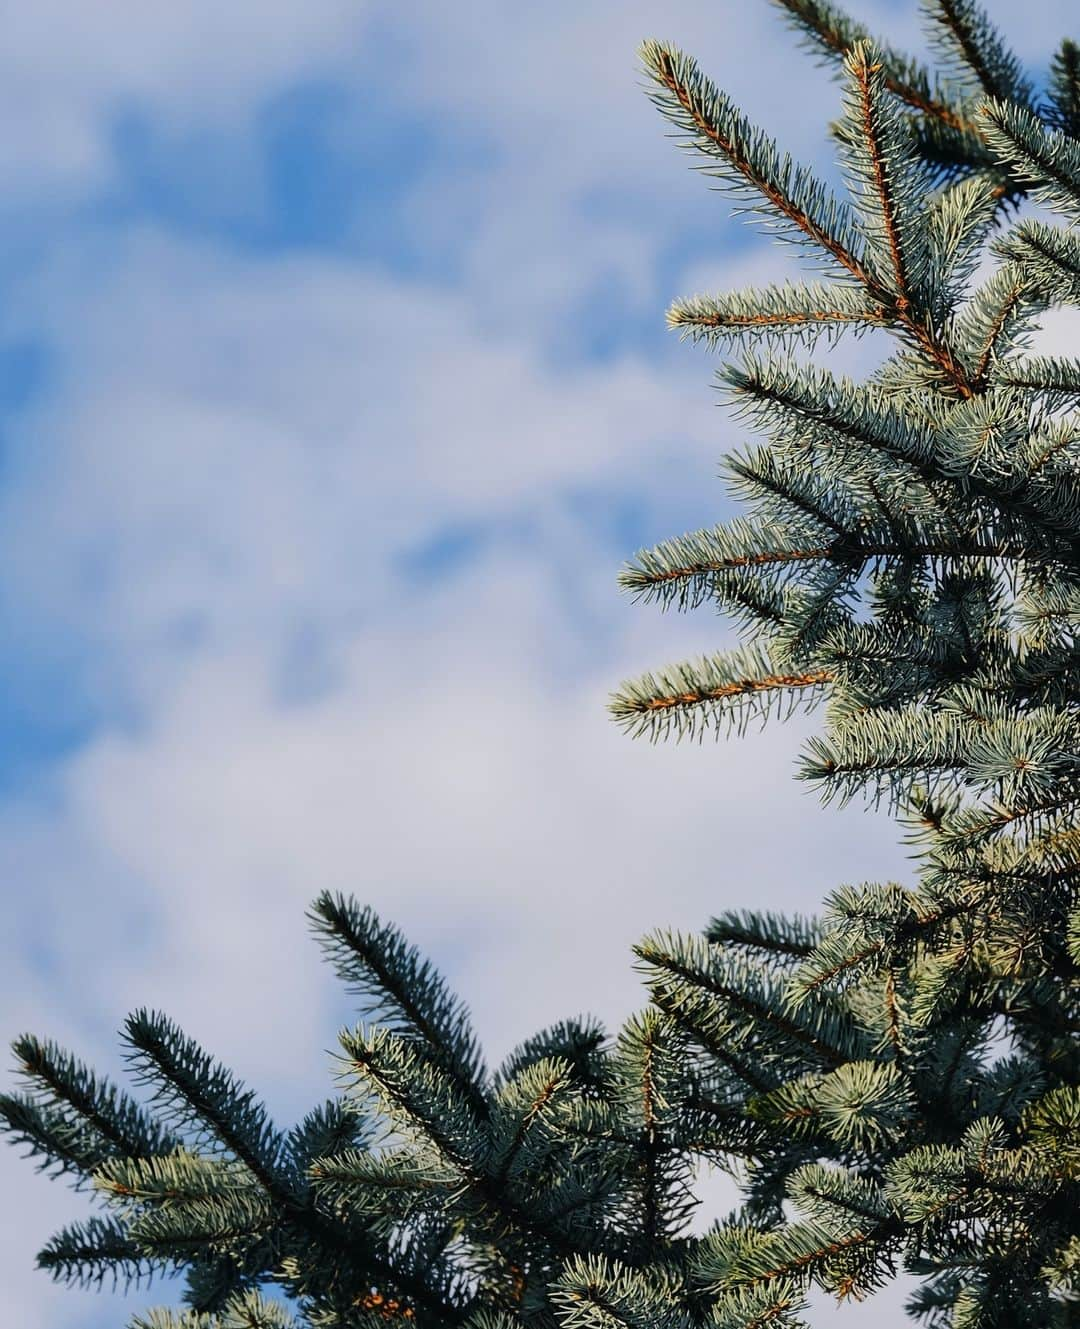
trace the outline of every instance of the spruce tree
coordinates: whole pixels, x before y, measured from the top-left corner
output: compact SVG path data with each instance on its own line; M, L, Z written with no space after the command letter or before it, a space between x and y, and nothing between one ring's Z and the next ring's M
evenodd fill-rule
M736 354L719 372L719 387L762 443L725 461L746 516L639 553L622 578L633 595L668 606L720 605L743 633L739 648L644 676L616 693L613 712L633 733L690 735L822 703L822 731L807 744L799 773L829 799L886 798L908 830L916 882L839 888L816 920L724 913L699 937L657 932L635 947L651 1000L612 1040L587 1020L543 1030L489 1073L461 1004L398 931L349 899L322 894L309 914L317 936L368 1018L341 1036L341 1090L288 1132L276 1128L255 1096L161 1014L137 1011L123 1032L150 1104L141 1106L49 1042L23 1035L14 1046L27 1091L0 1099L5 1129L53 1172L91 1183L105 1211L54 1236L38 1260L56 1278L87 1284L161 1268L186 1270L184 1309L135 1316L142 1329L353 1327L406 1318L424 1326L680 1329L796 1325L811 1286L856 1300L905 1269L921 1279L909 1310L931 1326L1026 1329L1080 1324L1080 755L1080 360L1029 355L1029 337L1048 308L1080 303L1080 47L1064 41L1040 92L970 0L927 0L926 17L948 69L938 78L818 0L780 0L789 19L844 80L837 138L848 200L782 154L677 49L653 42L642 48L656 102L710 175L758 221L818 265L816 280L677 302L669 321L691 338ZM872 329L891 336L891 355L864 381L851 381L792 352ZM698 1236L688 1231L700 1159L738 1171L744 1206ZM262 1295L269 1284L285 1290L292 1308Z

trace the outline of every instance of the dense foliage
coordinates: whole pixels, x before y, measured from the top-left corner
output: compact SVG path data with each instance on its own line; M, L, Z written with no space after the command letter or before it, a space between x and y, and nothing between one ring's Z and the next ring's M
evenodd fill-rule
M612 709L636 733L686 733L820 701L825 719L800 768L827 798L886 797L907 825L919 871L916 882L838 889L817 921L727 913L699 937L655 933L635 948L651 1001L610 1043L595 1025L569 1022L537 1035L489 1074L461 1006L396 930L344 898L320 896L311 920L339 973L363 1001L368 1022L341 1035L343 1091L285 1134L245 1088L162 1016L139 1011L125 1028L134 1065L154 1097L141 1108L50 1043L24 1036L14 1044L28 1092L0 1099L6 1129L54 1170L92 1181L107 1213L58 1234L39 1256L55 1277L86 1282L161 1266L187 1269L186 1310L136 1317L137 1326L364 1326L395 1317L433 1326L676 1329L796 1324L811 1285L856 1299L905 1269L922 1278L909 1309L933 1326L1016 1329L1080 1324L1080 653L1080 359L1028 355L1030 333L1051 306L1080 304L1080 48L1064 41L1039 92L970 0L927 0L927 20L948 67L943 78L881 45L827 3L781 0L788 17L844 79L844 109L835 131L849 196L846 202L778 150L677 50L652 42L643 49L657 104L723 189L818 265L816 280L677 302L670 322L698 341L740 352L719 374L720 387L762 443L725 461L747 515L641 553L623 575L632 593L664 605L719 604L743 631L742 646L625 684ZM891 356L861 383L793 358L793 348L873 328L892 337ZM698 1236L687 1232L700 1160L735 1169L745 1185L744 1209ZM293 1310L261 1296L268 1282L288 1292Z

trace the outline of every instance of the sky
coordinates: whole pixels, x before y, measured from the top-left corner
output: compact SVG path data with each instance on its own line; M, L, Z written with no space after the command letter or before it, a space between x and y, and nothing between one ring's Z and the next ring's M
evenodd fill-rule
M629 947L654 926L696 929L728 907L812 912L835 885L912 876L894 825L860 806L824 809L791 775L809 719L727 741L654 746L622 736L604 712L608 694L626 677L726 644L729 632L708 610L684 619L631 603L616 587L618 567L640 547L731 515L716 464L741 431L715 404L709 356L665 331L663 312L674 297L797 275L790 258L735 219L672 143L645 94L635 49L646 36L675 40L789 150L828 173L837 87L797 46L766 0L553 0L543 5L374 0L109 1L38 0L6 10L0 67L0 857L6 927L0 940L0 1008L5 1038L27 1031L55 1039L109 1075L124 1075L117 1029L136 1006L159 1008L260 1092L285 1126L329 1093L336 1034L354 1015L305 927L304 908L321 889L346 891L399 925L465 997L492 1064L543 1024L588 1011L615 1027L646 999ZM117 1295L53 1287L32 1258L56 1228L93 1210L7 1147L0 1152L0 1280L7 1321L24 1329L102 1329L173 1295L167 1286ZM994 4L988 6L1037 73L1068 26L1071 0ZM851 0L850 11L898 44L921 50L913 0ZM896 1290L859 1307L816 1306L815 1326L904 1323ZM727 1207L728 1189L703 1183L705 1219Z

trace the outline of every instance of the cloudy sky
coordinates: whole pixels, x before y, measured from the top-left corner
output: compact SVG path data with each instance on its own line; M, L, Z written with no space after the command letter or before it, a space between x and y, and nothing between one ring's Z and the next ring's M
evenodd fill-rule
M628 947L653 925L696 928L727 906L812 910L834 884L909 875L893 826L859 808L824 811L790 776L800 725L715 744L652 747L625 739L605 717L606 694L625 677L724 643L715 617L667 618L620 597L614 576L636 548L726 515L716 460L740 435L712 400L708 357L665 333L662 313L673 296L767 280L792 270L688 169L644 95L634 50L647 35L678 41L792 151L827 168L837 87L797 49L765 0L554 0L542 5L374 0L37 1L5 7L0 63L0 654L0 856L5 904L0 993L5 1038L25 1030L55 1038L111 1074L121 1069L116 1029L136 1005L158 1006L257 1087L286 1124L327 1093L336 1031L352 1015L304 927L304 907L321 888L349 891L401 925L465 995L493 1061L542 1024L587 1010L615 1025L643 1000ZM0 1278L7 1321L24 1329L104 1329L157 1297L58 1290L32 1268L35 1250L89 1204L1 1150ZM1010 25L1008 0L991 4L1036 70L1066 26L1071 0L1039 0ZM918 47L913 0L852 0L851 9L899 42ZM821 1309L816 1323L899 1325L896 1296L860 1310Z

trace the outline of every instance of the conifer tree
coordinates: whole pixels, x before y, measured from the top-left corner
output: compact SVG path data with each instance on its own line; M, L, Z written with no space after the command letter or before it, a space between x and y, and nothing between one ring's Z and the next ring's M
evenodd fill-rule
M1030 355L1029 337L1048 308L1080 304L1080 48L1065 40L1040 91L971 0L926 0L944 78L880 44L829 3L779 0L788 18L843 79L844 105L835 131L849 198L842 200L751 125L685 54L656 42L642 48L657 104L707 170L755 219L818 265L816 280L679 301L669 320L688 337L731 354L718 385L762 443L725 461L747 515L640 553L622 577L632 594L664 606L720 605L743 632L739 648L644 676L615 694L614 715L636 734L695 734L821 703L824 725L806 747L799 774L829 799L886 798L909 831L917 882L839 888L816 920L728 912L697 937L656 932L635 948L651 1000L610 1042L595 1023L572 1020L536 1035L489 1073L460 1002L396 930L350 900L322 894L310 910L313 928L368 1021L341 1034L341 1091L288 1133L274 1126L256 1097L160 1013L131 1015L124 1036L151 1102L141 1107L50 1042L23 1035L14 1046L27 1091L0 1099L6 1131L54 1172L92 1183L105 1212L54 1236L38 1259L54 1277L84 1284L166 1268L185 1269L184 1309L135 1316L140 1329L343 1329L401 1319L432 1327L610 1329L797 1326L810 1287L857 1300L905 1269L921 1280L908 1309L926 1324L960 1329L1029 1329L1080 1324L1080 653L1080 359ZM794 356L840 335L876 330L891 337L891 355L863 382ZM688 1231L699 1160L738 1170L745 1204L698 1236ZM263 1295L270 1284L289 1294L290 1310Z

